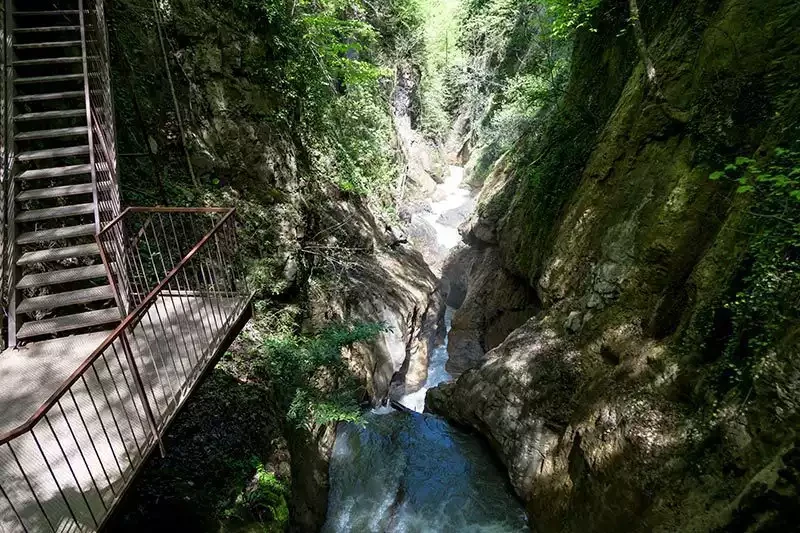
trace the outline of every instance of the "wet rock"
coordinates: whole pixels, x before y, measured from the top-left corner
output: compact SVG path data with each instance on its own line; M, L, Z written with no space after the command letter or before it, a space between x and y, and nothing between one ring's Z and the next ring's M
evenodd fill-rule
M366 206L351 202L337 203L321 212L321 227L337 227L337 244L327 246L329 254L335 254L337 246L342 250L338 262L320 261L321 266L339 279L335 291L319 291L310 302L310 312L306 327L312 331L333 321L348 320L385 323L389 328L373 341L354 348L347 359L356 375L363 378L371 400L376 405L383 403L390 395L402 394L406 388L410 393L423 383L427 372L427 355L432 348L438 322L444 307L437 280L419 252L408 246L392 246L393 237L385 232ZM399 373L408 380L392 379ZM405 383L399 391L393 383Z
M456 228L468 217L474 208L474 200L469 199L457 208L446 211L438 218L437 222L445 226Z
M462 248L452 255L444 269L445 275L450 281L450 292L447 300L453 304L457 303L465 289L463 300L454 315L451 330L448 337L450 358L446 370L456 377L466 370L481 363L486 352L499 344L512 331L536 312L536 299L532 290L505 270L495 248L478 249L472 248Z
M563 327L572 333L575 333L579 331L583 323L582 314L578 311L572 311L568 316Z
M788 123L796 123L798 73L787 65L798 58L797 42L762 30L781 26L800 15L800 5L785 0L654 3L643 11L651 56L658 67L666 105L647 82L633 40L617 32L630 22L601 2L605 17L592 32L578 32L565 106L542 137L524 138L488 175L474 216L461 228L466 242L473 246L467 296L454 321L451 354L481 364L464 372L457 381L429 392L428 407L485 435L501 457L539 532L674 531L784 531L797 522L796 450L798 330L796 314L770 342L764 362L775 370L747 384L747 369L738 357L755 353L751 340L732 333L731 315L724 305L748 276L752 205L707 179L712 170L724 166L719 154L752 153L760 147L795 142ZM497 248L493 272L502 272L536 289L542 309L486 355L478 355L484 339L498 279L477 267L491 258L474 259L489 246ZM477 304L469 303L482 287L492 290ZM727 43L710 33L728 31ZM789 58L776 64L765 57Z

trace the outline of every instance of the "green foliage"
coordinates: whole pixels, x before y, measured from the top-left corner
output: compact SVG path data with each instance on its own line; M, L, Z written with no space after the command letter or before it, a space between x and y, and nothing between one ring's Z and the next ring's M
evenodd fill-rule
M269 337L264 344L262 354L262 369L275 386L278 400L286 410L288 420L299 427L342 421L354 422L360 420L360 411L357 401L357 386L349 370L341 358L342 350L357 343L371 340L386 329L385 325L377 323L359 323L361 324L331 326L310 337L287 334Z
M538 137L548 117L556 108L564 92L569 66L570 43L555 34L552 16L545 2L531 2L524 0L478 0L468 3L462 18L464 27L459 44L468 55L467 65L448 82L452 88L450 96L459 102L446 104L449 109L466 108L482 144L490 145L493 153L506 152L521 136Z
M252 381L246 382L228 370L232 355L226 353L221 364L202 382L171 426L164 443L169 452L165 457L150 463L143 471L107 527L107 531L124 532L152 531L154 524L180 524L183 531L218 531L220 521L255 473L252 456L268 457L281 430L279 419L272 409L270 393L266 387Z
M602 0L544 0L549 12L553 18L553 31L554 35L560 38L564 38L568 37L581 28L587 27L591 31L596 31L589 24L593 13L599 6Z
M380 35L380 53L382 57L382 62L388 65L394 65L406 61L413 61L425 56L425 42L422 30L425 20L421 5L419 0L385 0L381 2L370 2L367 6L367 19Z
M713 389L719 400L737 398L743 401L756 389L761 399L774 404L768 411L778 414L794 411L786 406L800 385L785 367L786 361L777 360L775 349L787 332L800 323L800 190L800 152L779 148L762 162L748 157L740 157L720 171L710 174L709 180L730 182L735 188L736 194L746 196L749 208L745 216L750 237L739 281L728 299L723 302L719 315L728 317L730 326L723 345L722 356L715 364Z
M723 179L733 180L738 183L737 193L754 193L767 196L774 200L780 200L800 202L800 152L793 151L783 148L777 148L774 152L774 159L764 167L754 159L746 157L737 157L734 163L728 164L724 170L712 173L708 178L715 181Z
M463 66L464 58L457 44L461 34L458 15L461 7L461 0L429 0L423 3L422 10L425 22L424 29L425 56L422 62L423 67L420 91L420 115L419 126L422 131L431 137L443 137L451 126L452 118L446 111L447 102L450 97L448 93L448 77Z
M360 0L214 0L199 3L182 0L164 2L165 31L177 60L173 75L190 131L195 130L205 142L190 146L190 153L201 152L205 168L196 168L205 188L214 192L229 185L238 190L257 187L245 180L257 172L225 145L239 146L241 138L227 139L232 132L225 121L261 124L282 141L287 139L300 148L304 164L309 165L316 179L334 184L349 193L386 199L396 174L385 82L394 72L391 51L402 43L410 43L409 33L422 24L417 0L395 0L377 3ZM122 151L147 153L150 134L159 148L155 163L146 157L125 158L126 194L138 204L198 204L198 194L192 191L168 93L164 96L165 72L152 38L154 20L146 9L143 13L132 0L115 3L114 15L120 30L112 34L115 55L127 54L130 60L114 62ZM375 6L386 15L382 19L371 15ZM255 131L261 142L268 142L263 132ZM227 176L220 175L227 164L231 167ZM154 52L135 55L136 50ZM422 41L414 49L425 48Z
M267 471L264 465L257 457L253 457L250 464L255 470L255 474L251 482L236 498L232 506L224 511L223 516L226 520L236 523L241 522L252 525L254 523L259 525L258 530L264 533L278 533L286 530L289 522L289 512L287 500L289 496L289 489L281 481L276 478L274 473ZM247 531L255 531L251 526Z

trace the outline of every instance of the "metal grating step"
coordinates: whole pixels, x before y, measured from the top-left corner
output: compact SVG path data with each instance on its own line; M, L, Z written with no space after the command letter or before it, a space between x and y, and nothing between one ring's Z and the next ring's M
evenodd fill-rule
M84 97L86 92L82 91L69 91L50 93L37 94L17 96L14 98L14 102L21 103L43 101L61 100L63 99Z
M36 33L59 32L76 31L80 31L81 27L80 25L61 25L59 26L31 27L18 27L13 29L13 33Z
M107 274L105 267L101 264L82 267L72 268L42 273L25 275L17 284L16 289L23 289L51 285L60 284L99 278L105 278Z
M91 173L91 164L80 164L78 165L71 165L60 167L56 167L41 169L26 170L18 175L17 178L22 180L71 176Z
M29 49L54 48L64 48L81 46L81 40L70 40L68 41L64 41L44 42L34 43L14 44L14 48L22 50Z
M59 228L49 229L23 233L17 237L17 244L30 244L40 242L46 242L94 235L95 231L95 224L83 224L85 225L70 226Z
M61 110L29 113L19 114L14 116L14 121L29 121L55 119L85 117L86 113L85 109L76 109L74 110Z
M26 77L15 77L14 82L18 84L41 83L67 81L76 81L83 80L83 74L62 74L60 75Z
M63 9L61 10L46 10L24 11L15 11L14 14L16 16L31 16L54 15L78 15L81 11L77 9ZM89 13L89 11L84 8L84 13Z
M23 211L18 213L15 220L20 223L50 219L75 216L86 215L94 213L94 203L82 204L63 206L41 209Z
M21 192L17 197L17 201L24 201L37 200L70 196L93 193L93 188L91 183L82 184L52 187L41 189L33 189Z
M84 146L78 146L58 148L46 149L19 153L16 157L17 161L22 162L27 162L37 160L63 157L67 157L85 155L89 155L89 145Z
M75 305L81 305L114 298L114 294L110 285L104 285L82 289L56 293L28 298L24 299L16 308L17 313L31 313L31 312Z
M77 127L61 128L46 130L39 130L20 133L15 135L15 140L19 141L43 139L88 135L88 126L79 126Z
M17 333L17 339L25 339L43 335L47 335L89 327L98 326L115 323L120 321L120 314L118 308L114 307L112 308L69 315L44 320L25 322Z
M21 266L33 264L58 261L80 257L100 255L99 246L95 243L58 248L52 248L24 253L17 261L17 265Z
M76 56L72 56L68 57L63 57L47 58L35 59L17 60L13 61L13 66L35 66L40 65L63 64L71 64L82 63L82 57Z

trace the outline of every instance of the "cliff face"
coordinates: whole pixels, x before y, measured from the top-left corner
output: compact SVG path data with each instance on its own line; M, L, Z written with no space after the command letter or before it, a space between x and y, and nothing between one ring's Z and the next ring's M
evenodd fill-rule
M383 322L390 328L367 345L357 346L346 355L349 368L364 390L362 400L377 403L420 386L427 374L427 354L441 312L437 281L418 252L399 241L378 201L345 191L329 178L345 164L332 153L322 153L310 137L325 118L314 116L313 98L328 98L336 88L333 81L309 88L302 76L303 60L296 43L284 40L297 38L299 16L289 4L248 2L201 3L181 0L160 3L168 64L178 96L177 110L170 96L165 64L152 11L130 1L120 0L109 8L114 93L118 124L122 188L127 204L228 205L237 207L241 242L247 256L256 297L256 314L250 336L256 341L235 356L247 359L248 349L263 350L260 341L277 332L263 327L277 316L292 316L291 332L307 333L341 321ZM316 530L324 520L327 503L327 464L336 424L308 429L284 428L292 458L293 520L302 531ZM134 510L119 517L117 528L133 530L163 523L147 482L133 489L129 509L147 509L141 517ZM182 486L188 501L209 488L198 478L195 491L155 464L145 478L162 487ZM360 109L366 120L390 122L390 108ZM182 442L175 442L175 454L187 462L196 460ZM220 508L190 511L215 524ZM276 406L266 404L261 415L280 426ZM237 375L232 388L252 380L250 375ZM186 159L202 187L192 187ZM434 186L428 174L419 179L419 188ZM412 134L409 121L403 122L404 133ZM267 450L249 449L249 454L259 456ZM183 119L184 136L178 126L178 113ZM405 147L402 139L393 139L395 145ZM405 187L413 194L414 182Z
M735 300L752 298L760 262L758 236L774 226L757 212L768 200L734 192L735 186L708 178L738 157L768 158L775 147L794 146L798 138L800 36L789 27L800 14L798 3L786 0L648 2L641 10L647 52L657 79L648 81L627 20L627 2L602 1L590 31L576 40L567 95L537 144L524 138L497 164L484 186L476 214L463 231L471 245L497 250L507 277L537 293L528 302L542 309L481 359L483 363L429 394L429 407L484 434L498 451L537 528L543 531L707 531L725 527L732 531L786 530L796 521L797 500L798 346L796 243L783 248L772 278L780 290L763 299L779 308L780 320L759 319L743 326ZM465 334L459 323L475 324L475 311L467 309L456 315L452 337ZM779 215L796 224L798 204L788 203ZM478 292L487 281L474 276L467 281ZM488 323L476 335L488 334Z

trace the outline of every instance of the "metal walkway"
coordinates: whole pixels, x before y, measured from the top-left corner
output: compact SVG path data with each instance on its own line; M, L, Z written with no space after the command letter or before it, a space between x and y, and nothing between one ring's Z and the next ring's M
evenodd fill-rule
M234 209L222 208L121 208L116 163L116 140L111 99L108 39L102 0L2 0L2 71L0 93L0 214L3 223L0 292L8 319L6 350L0 354L0 533L85 532L101 528L189 395L251 316L250 294L238 245Z
M130 208L97 235L100 254L110 274L109 280L120 308L131 310L113 332L94 332L42 341L4 351L0 357L0 409L4 413L0 425L0 532L94 531L100 528L147 457L204 373L210 368L250 317L250 294L244 278L244 268L237 252L235 214L229 209Z
M0 484L4 493L0 501L0 531L91 531L99 527L138 468L156 444L156 437L137 393L132 370L118 341L109 347L54 405L30 431L0 447ZM229 331L247 315L242 300L224 299L216 307L200 297L162 297L131 332L131 350L153 410L155 426L164 428L205 370L215 359ZM27 377L29 372L39 373L38 386L0 391L0 410L20 402L35 410L49 399L43 393L60 387L69 377L67 364L42 375L40 359L66 348L76 356L80 349L102 344L104 337L91 333L34 345L15 354L4 354L0 362L0 379ZM176 326L176 330L166 337L161 334L162 321ZM168 348L180 344L181 350Z

